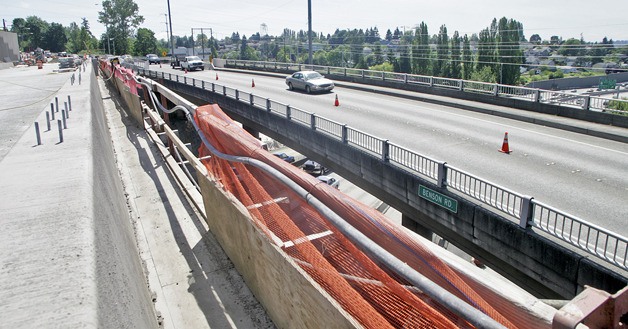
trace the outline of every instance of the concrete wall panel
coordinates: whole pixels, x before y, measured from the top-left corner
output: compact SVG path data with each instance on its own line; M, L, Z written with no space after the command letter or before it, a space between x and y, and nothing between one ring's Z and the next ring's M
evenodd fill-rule
M229 196L207 177L199 177L199 182L207 215L208 226L223 248L256 297L265 308L275 324L280 328L352 328L361 326L343 310L303 271L255 225L247 210L236 200Z

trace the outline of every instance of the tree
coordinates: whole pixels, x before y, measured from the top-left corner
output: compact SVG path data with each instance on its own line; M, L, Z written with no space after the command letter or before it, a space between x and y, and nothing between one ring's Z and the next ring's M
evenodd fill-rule
M504 17L499 20L497 28L497 40L498 44L496 56L500 65L499 70L493 70L496 74L496 79L499 83L513 85L518 82L520 75L520 66L523 61L523 54L519 47L519 42L521 39L521 35L522 24L515 20Z
M540 44L542 40L540 36L537 34L533 34L530 38L530 40L529 40L531 43Z
M143 56L150 53L158 53L157 42L153 31L145 28L138 28L137 33L136 40L134 44L134 55L139 56Z
M433 64L433 76L447 77L450 76L450 58L449 51L450 53L448 35L446 26L442 25L439 30L437 46L436 55L436 59Z
M473 61L470 46L470 41L467 35L463 36L462 56L461 60L462 60L463 70L462 79L469 80L474 70L473 67Z
M115 46L115 53L122 54L128 53L129 49L129 39L133 34L135 28L144 21L143 16L139 15L139 10L137 4L132 0L104 0L102 3L103 10L99 12L99 22L106 25L108 37L113 38Z
M412 54L413 58L413 72L417 74L426 75L431 74L430 61L430 53L429 36L428 27L425 22L421 22L421 23L417 28L415 32L415 38L414 38Z
M450 78L460 79L462 77L461 52L461 39L457 30L452 37L451 42L451 61L452 59L451 65Z
M49 28L44 34L42 48L49 50L52 52L60 52L65 50L65 46L67 39L65 29L61 24L57 23L51 23Z

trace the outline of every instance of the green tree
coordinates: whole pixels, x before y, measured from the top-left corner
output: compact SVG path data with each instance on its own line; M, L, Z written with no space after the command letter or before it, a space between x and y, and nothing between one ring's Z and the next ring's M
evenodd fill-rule
M436 59L433 63L433 76L448 77L450 74L450 69L449 42L447 30L446 26L442 25L440 28L437 40Z
M42 48L49 50L52 52L60 52L65 50L65 45L68 40L66 36L65 29L61 24L57 23L51 23L50 26L44 35Z
M134 50L133 54L137 56L144 56L150 53L158 53L157 41L152 30L144 28L138 28L136 39L134 45Z
M130 48L129 39L134 33L134 29L141 24L144 20L143 16L139 15L139 9L136 3L132 0L104 0L102 3L103 10L99 12L99 22L106 25L109 37L114 38L115 49L115 53L120 54L128 53Z
M497 59L500 64L499 71L495 70L496 75L496 79L499 83L513 85L517 84L520 76L520 66L523 62L523 54L519 46L519 42L521 39L522 24L514 20L503 17L499 21L497 28Z
M425 22L421 22L417 28L415 32L415 36L413 44L412 54L413 58L413 72L417 74L424 75L428 75L431 73L430 58L430 53L429 36L428 27Z
M459 79L462 77L461 52L461 40L458 31L455 31L452 37L451 42L451 60L452 58L450 77L452 78Z
M462 59L463 71L462 78L466 80L471 79L471 76L474 71L473 59L470 47L470 41L466 33L463 38L462 55Z

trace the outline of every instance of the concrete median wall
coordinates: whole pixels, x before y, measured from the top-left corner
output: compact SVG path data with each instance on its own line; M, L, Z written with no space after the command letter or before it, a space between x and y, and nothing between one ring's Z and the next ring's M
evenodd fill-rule
M91 121L93 134L91 141L87 146L92 150L91 159L93 170L91 180L93 184L93 209L96 268L98 319L99 327L108 328L154 328L158 327L151 294L148 288L142 263L140 259L126 198L117 167L111 143L111 138L105 117L105 111L98 82L94 74L90 74L90 103L93 116Z

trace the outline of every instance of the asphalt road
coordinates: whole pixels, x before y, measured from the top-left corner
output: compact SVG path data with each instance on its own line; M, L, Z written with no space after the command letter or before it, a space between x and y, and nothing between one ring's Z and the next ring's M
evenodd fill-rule
M472 112L450 107L371 93L337 86L332 93L312 95L288 90L283 79L224 71L206 71L187 72L188 77L214 82L275 100L348 125L436 159L517 192L532 196L537 200L612 231L628 237L628 148L627 144L510 119ZM499 152L505 132L508 132L511 154L507 155ZM185 73L164 65L161 69L156 65L151 65L151 69L181 74ZM337 94L341 106L333 106Z

